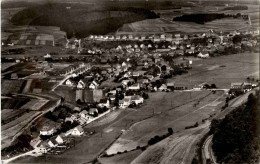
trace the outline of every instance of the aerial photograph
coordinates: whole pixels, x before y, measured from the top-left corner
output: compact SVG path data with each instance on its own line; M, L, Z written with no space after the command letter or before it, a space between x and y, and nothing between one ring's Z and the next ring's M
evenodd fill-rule
M1 0L1 149L1 164L260 164L260 93L259 89L260 21L260 0Z

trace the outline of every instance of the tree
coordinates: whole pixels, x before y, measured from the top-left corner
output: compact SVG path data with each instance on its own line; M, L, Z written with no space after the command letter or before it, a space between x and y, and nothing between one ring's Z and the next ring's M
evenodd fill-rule
M166 71L167 68L164 64L161 68L162 71Z
M210 88L211 87L212 88L216 88L216 85L215 84L211 84Z
M172 128L168 128L168 132L171 136L173 133L173 129Z

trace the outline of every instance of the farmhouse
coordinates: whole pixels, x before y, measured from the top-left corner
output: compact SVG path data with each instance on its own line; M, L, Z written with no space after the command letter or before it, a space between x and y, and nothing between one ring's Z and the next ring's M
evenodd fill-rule
M138 83L134 84L127 89L131 90L139 90L140 89L140 85L141 84Z
M83 128L79 125L80 126L75 127L72 131L71 135L76 136L80 136L84 134L84 132Z
M53 135L55 131L55 127L50 125L45 125L45 127L44 125L40 131L40 135Z
M230 91L233 92L237 92L235 91L239 92L242 92L243 90L243 83L241 82L237 82L239 83L231 83L231 86Z
M71 86L69 87L73 86L73 82L69 79L68 80L67 79L65 83L67 86Z
M138 95L135 95L131 97L131 101L134 102L136 103L134 104L142 104L144 101L143 97L142 97Z
M80 80L77 85L77 89L84 89L85 87L85 83L81 80Z
M97 89L99 85L96 81L93 81L89 86L90 89Z
M85 110L83 110L83 111L79 113L80 117L84 119L88 120L89 118L88 112Z
M198 56L198 57L203 58L208 58L209 57L209 53L205 51L203 51L199 53Z
M129 106L131 102L131 98L124 98L123 100L119 100L119 105L121 108L125 108Z
M109 108L110 107L110 103L108 99L101 99L99 104L97 104L101 107L105 107Z
M90 108L89 111L89 115L93 115L92 116L96 113L98 113L98 112L97 108Z
M58 145L58 144L55 139L56 138L52 138L52 139L48 141L48 143L49 147L54 148L52 147L57 147Z
M55 141L59 144L63 144L64 142L63 138L59 135L58 135L55 140L57 140Z
M159 88L160 91L164 91L168 89L167 88L166 84L162 84Z

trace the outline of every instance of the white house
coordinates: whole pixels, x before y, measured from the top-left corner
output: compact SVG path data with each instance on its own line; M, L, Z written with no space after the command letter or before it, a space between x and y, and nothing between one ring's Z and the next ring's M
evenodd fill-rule
M101 107L105 107L109 108L110 107L110 103L108 99L101 99L99 104L97 104Z
M85 83L81 80L80 80L77 85L77 89L84 89L85 87Z
M198 54L198 57L203 58L208 58L209 57L209 53L205 51L201 52Z
M161 91L167 90L167 88L166 84L162 84L159 88L160 92Z
M132 102L135 102L135 104L142 104L144 102L144 98L138 95L134 95L136 96L132 96L131 99Z
M47 153L47 149L49 146L47 142L41 142L39 145L39 147L37 147L40 153Z
M75 127L72 131L71 135L76 136L80 136L84 134L84 132L83 128L79 125L80 126Z
M138 83L134 84L127 89L131 90L139 90L140 89L140 85L141 84Z
M64 142L63 138L59 135L58 135L55 140L58 144L63 144Z
M97 89L99 85L98 84L96 81L93 81L89 86L90 89Z
M55 132L55 128L49 125L47 125L43 126L43 127L40 131L40 135L51 135Z
M124 98L123 100L119 100L119 105L121 108L125 108L129 106L131 102L131 99L129 98Z
M91 117L89 116L87 111L85 110L83 110L83 111L79 113L80 117L87 120Z
M65 84L68 86L73 86L73 84L71 80L69 79L67 80L66 80Z
M52 138L52 139L48 141L48 143L49 147L54 148L52 147L57 147L58 145L58 144L55 139L56 138Z

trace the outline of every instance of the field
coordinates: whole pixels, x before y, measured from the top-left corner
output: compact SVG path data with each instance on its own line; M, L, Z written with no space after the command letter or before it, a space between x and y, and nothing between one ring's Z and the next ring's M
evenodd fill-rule
M209 84L215 83L218 89L219 88L229 89L232 82L245 82L247 77L253 78L255 79L259 79L259 54L255 53L245 53L241 54L237 54L225 56L211 58L203 60L194 60L192 65L192 69L188 73L181 76L177 76L168 81L173 81L178 84L183 84L189 87L189 88L193 88L194 86L205 82Z
M145 20L128 24L123 24L122 28L118 29L117 34L140 34L145 33L150 34L171 33L181 32L186 33L192 33L205 32L209 30L209 29L213 29L217 31L229 32L230 31L238 30L259 29L259 8L255 5L248 5L249 9L247 10L227 10L223 11L224 7L214 6L207 6L206 8L198 6L194 7L186 7L181 9L169 10L155 10L153 11L160 14L160 18L151 20ZM250 15L252 26L249 25L248 21L246 21L241 18L226 18L212 21L208 22L203 25L195 23L187 22L180 22L172 21L174 17L180 16L184 14L193 14L195 13L220 13L233 14L242 13Z
M209 107L204 106L208 103L213 101L221 96L222 97L223 92L217 92L215 95L208 91L202 91L200 95L196 92L168 92L170 93L160 92L150 94L150 98L140 107L136 109L130 109L114 111L109 115L88 125L84 128L86 133L95 130L96 134L80 138L77 138L77 143L75 147L58 156L48 156L46 161L59 162L77 161L79 163L93 160L96 156L108 147L110 147L107 151L113 151L113 144L110 148L111 143L117 144L118 141L122 140L126 140L130 141L123 147L119 147L118 151L121 151L135 149L137 145L145 145L149 139L155 135L165 134L168 127L172 127L176 132L181 131L185 128L183 127L193 125L196 121L200 122L204 118L208 118L211 113L217 112L212 110L215 107L207 106ZM19 160L19 162L42 162L43 158L38 158L28 157ZM131 154L132 160L133 158L141 152ZM223 101L221 98L217 101ZM196 107L193 106L197 103ZM116 160L121 160L116 158Z
M37 112L28 112L30 113L25 113L25 114L6 124L2 126L1 127L1 149L3 149L11 145L13 141L13 139L30 121L38 115L41 113Z

